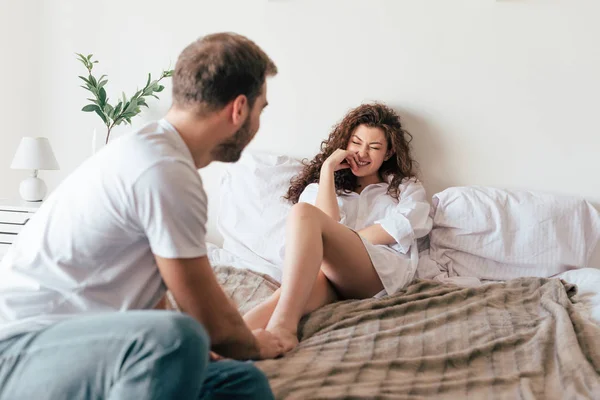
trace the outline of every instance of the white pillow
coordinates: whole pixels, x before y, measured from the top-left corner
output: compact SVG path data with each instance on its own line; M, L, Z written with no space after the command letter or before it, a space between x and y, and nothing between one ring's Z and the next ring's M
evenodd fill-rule
M600 214L592 205L580 198L556 196L525 191L512 191L481 187L460 187L448 189L434 196L432 209L433 227L430 237L430 257L450 276L472 276L482 279L503 280L526 276L551 276L565 271L571 267L586 267L592 254L600 239Z
M299 160L288 157L246 151L238 162L229 166L223 175L220 191L220 209L217 226L224 239L223 248L235 256L255 263L259 260L265 263L264 268L281 268L283 263L286 219L291 207L290 203L283 198L289 188L290 180L302 170L303 166Z

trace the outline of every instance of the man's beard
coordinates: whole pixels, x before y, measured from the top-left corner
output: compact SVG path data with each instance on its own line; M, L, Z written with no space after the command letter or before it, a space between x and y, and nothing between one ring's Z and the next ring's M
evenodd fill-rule
M250 117L248 116L245 122L235 134L230 138L216 146L211 153L213 161L217 161L230 163L237 162L240 158L243 150L251 140L254 135L251 131L250 126Z

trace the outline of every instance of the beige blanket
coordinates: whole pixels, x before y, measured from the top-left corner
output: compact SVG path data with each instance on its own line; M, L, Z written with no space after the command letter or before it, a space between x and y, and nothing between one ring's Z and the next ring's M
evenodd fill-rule
M258 362L257 366L266 372L277 399L338 399L343 398L366 399L463 399L567 399L600 398L600 328L580 315L574 308L571 299L577 288L556 279L524 278L507 282L466 289L429 281L419 281L397 295L381 299L342 302L324 307L303 320L300 327L301 344L283 358ZM219 281L243 312L269 295L278 285L251 272L219 266L216 271Z

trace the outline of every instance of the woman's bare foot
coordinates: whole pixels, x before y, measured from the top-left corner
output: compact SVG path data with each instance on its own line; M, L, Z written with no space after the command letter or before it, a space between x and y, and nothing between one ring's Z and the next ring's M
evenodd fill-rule
M284 349L284 353L288 352L295 348L299 343L297 335L297 332L287 329L281 326L275 326L271 326L267 327L267 331L268 331L280 339Z

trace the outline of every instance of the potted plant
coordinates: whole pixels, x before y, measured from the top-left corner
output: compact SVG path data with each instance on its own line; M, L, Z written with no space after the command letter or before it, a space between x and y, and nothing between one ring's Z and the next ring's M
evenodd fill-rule
M164 90L164 86L160 85L161 80L172 76L174 70L163 70L158 79L153 80L149 72L147 81L143 89L137 91L129 99L123 92L121 99L111 105L104 86L108 83L107 76L103 75L98 78L92 74L93 66L99 62L92 59L93 53L86 56L76 53L80 62L84 65L88 72L88 76L78 76L85 83L81 87L92 93L92 97L87 99L92 103L83 106L82 111L87 112L95 112L102 120L106 128L106 132L103 143L107 144L110 138L111 131L114 127L125 123L131 125L131 119L140 113L142 107L147 107L146 98L150 96L159 98L156 94ZM96 136L93 139L93 151L95 152Z

